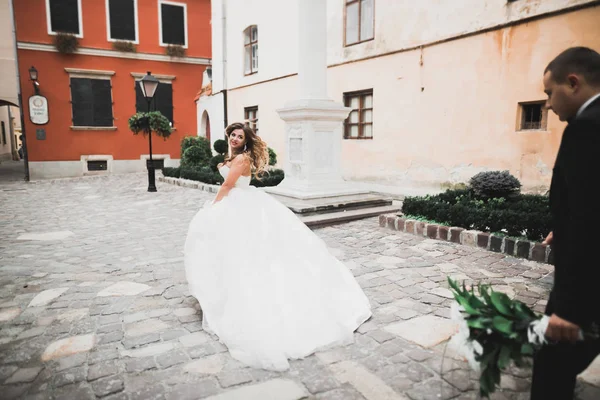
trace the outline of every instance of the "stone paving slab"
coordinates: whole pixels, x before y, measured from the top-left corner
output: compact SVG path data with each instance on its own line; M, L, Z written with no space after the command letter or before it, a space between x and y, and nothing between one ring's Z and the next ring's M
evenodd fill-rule
M315 231L352 271L373 305L373 317L355 333L355 343L290 362L290 370L280 373L249 368L232 359L226 348L214 336L202 331L200 306L188 293L183 266L183 246L189 221L205 201L212 197L211 193L160 183L157 193L147 193L146 174L127 175L29 183L10 183L10 190L0 190L0 202L4 206L0 221L0 394L1 399L199 399L255 398L332 400L427 399L476 399L477 379L464 362L445 352L445 339L449 335L448 310L451 303L445 276L490 284L540 310L545 306L551 266L380 228L376 218L323 228ZM493 399L527 399L531 371L513 370L503 378L503 388ZM600 388L581 382L578 387L578 400L599 398ZM589 383L600 384L596 366L583 374ZM411 329L422 332L427 344L406 333ZM438 323L448 328L444 335L432 337Z

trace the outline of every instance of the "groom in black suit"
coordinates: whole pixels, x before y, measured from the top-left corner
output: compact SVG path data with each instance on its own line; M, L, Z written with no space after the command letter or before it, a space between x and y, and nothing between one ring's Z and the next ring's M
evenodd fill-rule
M573 398L577 375L585 370L600 352L600 340L578 341L580 329L588 330L595 324L600 324L600 298L597 292L600 287L600 258L598 254L598 235L600 231L600 196L597 191L600 184L600 53L588 48L576 47L565 50L546 67L543 80L545 91L548 97L546 107L556 113L561 121L569 122L564 131L554 167L550 190L550 203L553 220L553 229L544 243L552 245L555 262L555 280L546 311L551 318L545 335L552 343L545 346L535 355L531 400L569 400Z

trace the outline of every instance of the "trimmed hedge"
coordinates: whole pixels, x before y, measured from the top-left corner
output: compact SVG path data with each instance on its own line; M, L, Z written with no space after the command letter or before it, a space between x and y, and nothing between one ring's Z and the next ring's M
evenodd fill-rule
M492 232L501 232L511 236L525 236L529 239L538 241L543 239L551 230L551 218L548 197L540 195L515 194L507 198L501 198L479 199L472 189L463 189L459 190L450 190L434 196L414 197L407 197L403 203L402 212L406 214L420 216L446 225Z
M179 178L180 176L180 167L175 167L177 168L171 167L164 167L162 170L163 175L166 177L170 177Z
M180 178L191 180L198 181L209 184L217 184L219 185L223 183L224 179L219 173L215 173L210 167L202 167L198 168L188 167L182 167Z
M215 185L221 185L224 180L220 173L213 171L211 167L205 167L195 167L167 168L163 169L163 175L166 176L185 179L192 180ZM262 174L260 180L253 176L250 185L257 187L264 187L277 186L284 178L284 171L280 170L272 170Z
M275 169L264 173L260 175L260 180L255 177L253 177L251 181L251 185L258 187L266 187L277 186L284 178L284 171L279 169Z

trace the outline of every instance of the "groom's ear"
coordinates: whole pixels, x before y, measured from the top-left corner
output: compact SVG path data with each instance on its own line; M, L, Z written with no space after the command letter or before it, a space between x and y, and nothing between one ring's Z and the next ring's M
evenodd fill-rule
M581 86L581 77L575 74L569 74L567 77L567 81L570 88L574 91L578 90Z

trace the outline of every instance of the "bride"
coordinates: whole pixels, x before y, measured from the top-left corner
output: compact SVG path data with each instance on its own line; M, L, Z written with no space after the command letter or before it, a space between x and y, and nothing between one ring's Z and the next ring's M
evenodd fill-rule
M252 367L281 371L289 368L288 359L299 359L325 348L352 343L354 331L372 315L369 302L349 270L329 252L325 244L286 207L265 192L250 185L251 173L260 174L268 164L268 154L266 145L247 124L233 123L226 128L230 151L224 163L219 165L219 171L225 180L213 202L205 205L191 221L185 245L185 268L191 294L197 298L203 311L203 328L208 332L216 334L228 348L232 357Z

